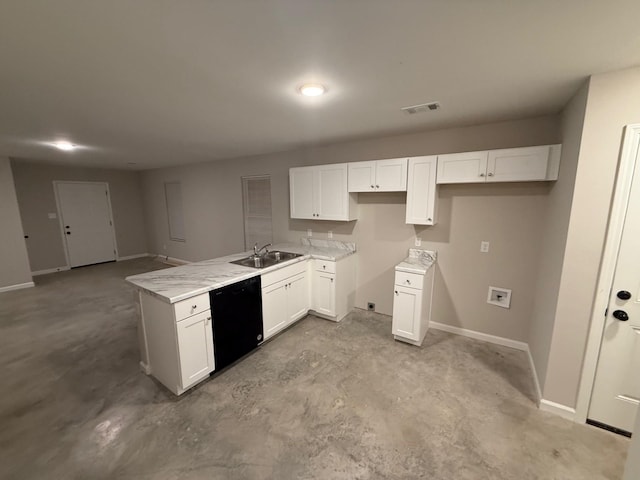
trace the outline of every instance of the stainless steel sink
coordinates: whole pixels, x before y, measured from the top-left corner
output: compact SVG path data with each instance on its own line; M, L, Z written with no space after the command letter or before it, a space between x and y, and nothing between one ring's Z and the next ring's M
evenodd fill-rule
M255 268L266 268L301 256L303 255L289 252L273 251L260 255L252 255L229 263Z

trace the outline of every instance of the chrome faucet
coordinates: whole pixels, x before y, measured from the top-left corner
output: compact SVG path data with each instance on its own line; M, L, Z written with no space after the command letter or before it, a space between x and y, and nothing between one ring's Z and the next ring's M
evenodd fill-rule
M272 246L271 242L258 249L258 243L256 242L254 246L254 254L255 256L259 256L261 251L264 250L265 250L265 254L269 252L268 247Z

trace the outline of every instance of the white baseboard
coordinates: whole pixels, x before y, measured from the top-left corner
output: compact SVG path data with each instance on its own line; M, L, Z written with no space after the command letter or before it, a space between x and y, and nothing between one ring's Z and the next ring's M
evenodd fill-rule
M539 380L533 359L528 344L526 350L534 382L535 390L538 405L540 408L540 403L542 400L542 394L540 385Z
M568 407L564 405L558 403L543 399L541 399L539 407L541 410L558 415L568 420L575 421L576 412L575 408Z
M62 267L58 267L47 269L36 271L31 272L31 276L36 276L64 271L66 271L70 270L70 266L60 266Z
M528 345L527 343L493 335L471 330L431 321L428 325L432 328L483 341L512 348L523 351L528 351Z
M151 370L150 366L142 361L140 361L139 364L140 367L143 373L144 373L147 375L151 375Z
M148 253L143 253L141 254L137 254L126 256L122 256L117 258L117 261L124 261L138 258L147 257L151 255Z
M536 397L539 405L542 397L539 381L533 360L527 343L506 338L466 329L431 321L429 327L467 337L498 345L505 346L526 352L527 354L534 382Z
M22 289L27 288L34 287L35 285L33 281L29 282L2 287L0 287L0 293L5 292Z
M180 259L174 257L170 257L165 255L157 254L150 254L150 256L153 256L164 263L176 266L185 265L193 262Z

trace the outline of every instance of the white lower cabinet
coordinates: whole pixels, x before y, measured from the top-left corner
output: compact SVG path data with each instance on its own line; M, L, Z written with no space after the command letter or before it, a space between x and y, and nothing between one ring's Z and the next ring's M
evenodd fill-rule
M312 303L311 308L318 316L335 321L340 321L354 308L355 298L355 255L350 255L336 261L313 259L312 264L313 271L312 278Z
M291 323L306 315L309 309L309 295L308 276L306 272L305 272L290 279L287 287L287 315L289 323Z
M336 297L335 280L335 274L321 271L314 271L313 284L313 310L320 314L332 317L336 317L335 301Z
M302 262L262 275L262 292L263 330L265 340L269 338L292 323L306 315L309 309L309 294L307 268L307 262Z
M167 303L151 295L140 292L141 322L145 352L142 359L148 363L142 365L145 372L152 375L174 393L178 395L208 377L215 367L213 337L208 292L173 304Z
M431 313L432 294L435 264L424 274L410 273L396 270L395 277L392 325L392 332L395 339L418 346L421 345L428 329Z
M176 327L182 384L182 388L185 389L194 384L214 370L215 365L214 361L213 340L211 318L210 310L177 322Z
M393 334L410 340L418 341L419 327L422 302L422 290L404 287L396 285L394 290L393 317Z
M284 328L288 324L287 305L287 293L284 283L281 282L262 289L263 330L265 340Z

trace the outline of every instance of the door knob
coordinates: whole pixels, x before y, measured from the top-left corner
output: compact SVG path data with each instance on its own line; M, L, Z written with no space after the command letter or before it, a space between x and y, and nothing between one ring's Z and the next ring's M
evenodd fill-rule
M615 318L621 321L627 321L629 320L629 316L628 315L625 311L619 310L615 310L613 313L614 318Z
M627 291L623 290L619 291L618 291L616 296L620 299L623 300L627 300L631 298L631 293Z

